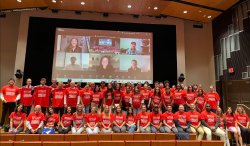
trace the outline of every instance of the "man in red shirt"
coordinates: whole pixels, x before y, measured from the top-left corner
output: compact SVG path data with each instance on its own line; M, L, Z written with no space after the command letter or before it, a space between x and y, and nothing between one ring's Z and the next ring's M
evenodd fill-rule
M160 129L160 132L163 133L168 133L172 132L177 133L178 131L174 123L174 114L172 112L172 106L170 105L167 106L167 111L162 115L163 125Z
M149 133L151 132L150 128L150 124L151 120L150 113L147 112L146 109L147 111L146 105L143 104L141 107L141 111L142 112L138 113L137 119L138 119L137 125L138 129L137 127L137 132L145 133Z
M206 104L207 103L210 105L211 109L211 111L215 113L217 108L218 107L220 102L220 98L219 94L215 91L213 86L210 86L210 90L205 97Z
M63 83L61 82L59 82L57 88L55 88L52 92L52 106L54 109L55 113L59 114L60 112L60 118L64 113L64 103L65 93L65 89L63 87Z
M89 114L90 106L90 105L92 98L93 93L90 89L89 85L86 85L84 91L83 89L80 93L81 100L80 100L84 108L84 112L87 114Z
M186 101L185 98L186 100L186 94L182 89L180 84L177 84L176 89L173 93L173 95L172 95L174 103L173 108L173 112L177 112L179 107L179 105L185 105Z
M159 132L162 125L162 115L163 114L159 113L159 107L158 105L154 105L154 109L153 109L154 111L152 112L150 116L151 116L151 133L155 133Z
M32 104L33 106L34 99L32 94L33 90L33 86L31 85L32 81L29 77L26 81L26 85L21 88L20 91L20 104L24 105L24 110L25 110L27 115L29 115L31 110Z
M189 133L191 132L190 125L190 119L189 114L188 114L184 111L184 107L183 105L179 105L179 111L175 113L174 117L174 121L177 128L178 132L185 132Z
M26 132L24 133L29 134L41 134L42 132L42 128L44 124L45 119L44 115L41 111L41 107L40 105L36 105L34 111L35 112L31 112L28 117L26 122L27 128Z
M212 112L211 111L210 105L208 104L206 104L206 110L201 113L201 122L203 129L206 134L207 138L207 140L212 140L212 133L220 137L220 139L224 141L224 146L226 145L225 138L225 132L219 128L219 121L217 120L217 116Z
M70 83L70 87L68 87L65 91L64 106L67 107L67 106L71 107L72 113L76 112L76 107L78 102L79 103L80 100L79 91L75 86L75 82L71 81Z
M16 105L16 100L17 102L20 98L19 89L16 85L15 87L15 80L11 78L8 83L8 85L2 87L0 97L1 101L2 99L3 104L2 117L1 116L0 129L3 126L7 112L11 113L14 112L14 109Z
M190 111L188 113L190 117L191 127L191 132L197 134L198 134L197 139L197 140L201 140L203 139L204 131L202 127L201 126L200 117L200 113L195 110L195 105L196 104L192 103L190 105Z

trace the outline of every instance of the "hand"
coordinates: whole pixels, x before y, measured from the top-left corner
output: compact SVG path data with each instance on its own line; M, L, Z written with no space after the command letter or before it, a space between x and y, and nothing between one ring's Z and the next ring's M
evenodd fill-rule
M12 132L12 128L11 129L10 127L9 132Z
M33 133L34 135L35 131L36 130L31 129L31 131L30 129L31 133Z
M4 98L3 103L7 103L7 102Z
M18 132L17 131L17 129L14 129L14 133Z
M64 107L67 108L67 104L64 104Z

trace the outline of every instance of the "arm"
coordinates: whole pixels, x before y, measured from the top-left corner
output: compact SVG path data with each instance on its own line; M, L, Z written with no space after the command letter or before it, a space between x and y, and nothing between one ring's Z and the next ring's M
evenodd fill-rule
M0 93L0 98L5 104L6 102L6 101L4 97L3 93Z
M44 121L41 121L41 122L38 127L35 131L37 131L40 127L41 129L44 124Z
M178 127L182 127L179 125L179 121L178 120L174 120L174 122L177 128Z
M26 121L26 125L29 130L33 129L32 128L30 122L31 121Z
M20 95L19 93L16 97L16 98L15 102L16 101L20 100Z
M10 119L10 130L12 130L13 126L13 119Z
M204 121L206 120L201 120L201 124L206 127L210 129L211 129L209 125Z

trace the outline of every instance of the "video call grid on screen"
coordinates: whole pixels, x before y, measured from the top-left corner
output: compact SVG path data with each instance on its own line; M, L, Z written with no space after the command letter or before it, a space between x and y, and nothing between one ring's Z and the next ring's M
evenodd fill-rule
M56 29L55 49L53 65L53 73L52 77L63 82L70 78L77 82L86 82L93 81L91 82L112 81L125 82L129 81L134 82L143 82L147 81L152 84L153 78L153 40L151 32L138 32L116 31L98 30L82 29L60 28Z

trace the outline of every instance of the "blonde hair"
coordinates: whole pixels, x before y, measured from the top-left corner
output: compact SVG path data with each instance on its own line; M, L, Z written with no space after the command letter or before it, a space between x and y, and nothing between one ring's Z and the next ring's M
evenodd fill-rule
M237 114L241 114L238 112L239 107L240 108L242 109L242 114L246 114L245 109L241 106L237 106L235 113Z

